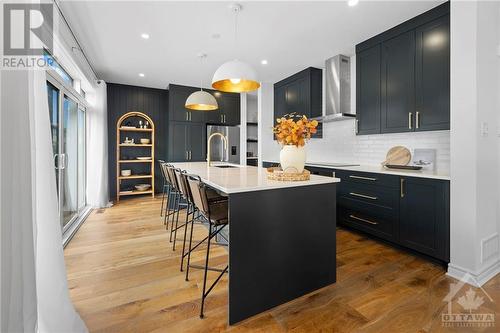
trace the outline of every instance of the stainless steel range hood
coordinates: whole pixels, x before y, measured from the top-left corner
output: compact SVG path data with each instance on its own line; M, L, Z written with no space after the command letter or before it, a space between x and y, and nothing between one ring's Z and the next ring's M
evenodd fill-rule
M315 118L317 120L323 122L329 122L349 119L353 119L357 116L351 112L351 102L350 104L351 93L350 58L343 55L338 55L326 60L324 73L325 77L325 107L323 116Z

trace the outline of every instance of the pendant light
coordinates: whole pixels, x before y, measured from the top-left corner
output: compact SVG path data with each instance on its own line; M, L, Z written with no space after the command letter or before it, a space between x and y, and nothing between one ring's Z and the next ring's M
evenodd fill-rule
M235 92L237 93L254 91L260 87L260 84L257 80L257 76L253 68L249 65L239 60L232 60L221 65L214 74L212 81L212 87L220 91L227 92ZM242 10L242 6L238 4L233 4L230 8L235 14L235 43L234 48L237 49L237 21L239 12Z
M192 110L205 111L210 111L218 109L218 104L214 96L207 92L203 90L202 72L200 69L200 91L193 92L186 100L185 107ZM200 59L200 63L208 56L205 54L201 54L198 56Z

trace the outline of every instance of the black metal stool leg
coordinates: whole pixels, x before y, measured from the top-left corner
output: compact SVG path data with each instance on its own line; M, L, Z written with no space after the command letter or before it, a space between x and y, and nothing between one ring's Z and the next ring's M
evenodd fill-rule
M180 196L179 203L179 208L177 214L175 226L175 228L173 228L174 235L173 244L173 251L175 251L176 242L177 236L177 231L179 228L178 224L179 220L179 216L181 208L180 206L180 202L182 198L182 196ZM186 207L186 219L188 214L189 213L188 210L189 205L187 206Z
M187 209L185 222L184 227L184 233L182 250L181 261L180 270L182 273L183 269L183 265L185 254L185 248L186 242L187 232L189 221L188 217L189 215L189 210L190 208L193 209L192 214L192 219L194 219L194 215L195 213L194 209L194 205L191 205L188 201L188 205Z
M209 233L206 255L205 266L204 275L203 288L201 304L200 317L201 318L205 317L204 316L203 312L204 308L204 303L206 295L205 296L206 286L207 275L208 269L209 255L211 238L212 230L212 223L209 223Z
M169 239L171 243L172 241L172 237L174 229L174 222L176 214L178 220L178 215L180 208L180 197L181 197L179 192L176 192L175 197L174 205L174 209L172 215L172 226L170 232L170 237Z
M165 186L166 188L165 180L163 180L162 196L162 200L160 213L160 217L164 216L163 215L163 211L165 196Z
M187 259L186 274L185 280L188 281L189 277L190 255L191 257L192 247L192 240L193 234L194 222L195 218L194 217L194 212L193 214L193 218L191 221L191 226L189 242Z

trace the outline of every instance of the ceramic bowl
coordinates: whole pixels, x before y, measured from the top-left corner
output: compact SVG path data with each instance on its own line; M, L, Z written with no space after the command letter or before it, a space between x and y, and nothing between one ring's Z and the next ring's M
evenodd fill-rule
M131 176L131 170L125 169L123 170L121 170L121 175L125 177L130 176Z
M135 188L139 191L144 191L148 190L151 186L150 184L137 184L139 185L135 185Z
M141 138L140 141L141 144L148 144L150 143L150 139L146 138Z

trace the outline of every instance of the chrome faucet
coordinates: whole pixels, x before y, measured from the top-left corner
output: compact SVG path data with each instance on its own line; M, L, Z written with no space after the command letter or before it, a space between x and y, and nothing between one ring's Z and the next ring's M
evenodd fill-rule
M220 136L224 144L224 148L226 153L226 156L228 156L228 143L227 139L222 133L216 132L209 136L207 143L207 158L206 158L209 167L211 166L210 153L211 149L210 147L211 139L215 136Z

